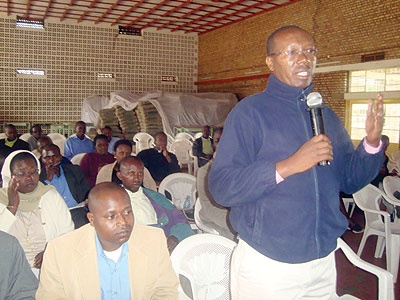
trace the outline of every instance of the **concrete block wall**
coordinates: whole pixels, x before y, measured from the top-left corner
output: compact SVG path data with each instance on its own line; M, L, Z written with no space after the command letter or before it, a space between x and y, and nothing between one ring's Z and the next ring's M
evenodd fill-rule
M318 63L337 62L333 65L361 63L361 55L379 52L385 52L385 59L400 58L400 0L387 0L383 1L373 0L303 0L210 32L199 36L199 57L198 88L199 92L215 91L236 93L240 100L244 97L264 90L266 85L266 79L261 78L220 83L201 84L201 82L214 80L249 76L257 74L266 74L270 72L265 63L265 40L276 29L282 26L294 24L306 29L313 34L319 50L318 55ZM317 73L314 79L315 91L320 91L326 103L337 112L340 118L344 121L345 113L345 103L343 94L346 90L347 78L347 72Z

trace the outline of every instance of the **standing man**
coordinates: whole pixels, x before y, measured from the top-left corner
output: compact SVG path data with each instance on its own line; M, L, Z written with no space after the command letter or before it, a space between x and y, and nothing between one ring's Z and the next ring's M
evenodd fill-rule
M86 130L86 123L82 121L78 121L75 125L75 131L76 135L71 137L66 140L64 148L64 155L67 159L71 160L71 158L80 153L89 153L93 151L94 151L93 143L90 139L85 136Z
M182 171L178 163L177 157L172 153L167 150L167 135L163 132L158 132L155 136L155 148L143 150L136 156L143 161L144 165L149 171L153 178L158 184L167 176L173 173L180 172Z
M28 138L27 143L29 144L30 150L31 151L33 151L38 148L38 141L41 136L42 138L42 130L40 125L35 125L30 129L30 134L32 135Z
M9 124L4 126L4 130L6 137L5 139L1 139L0 142L0 153L4 158L4 159L12 152L18 150L30 150L29 145L28 143L18 138L17 131L15 126L11 124Z
M107 136L108 142L108 151L110 154L114 154L114 146L117 141L121 139L120 138L112 136L112 131L111 127L107 126L105 126L102 131L103 134Z
M211 160L213 156L213 140L210 136L210 126L204 126L202 129L202 136L194 141L192 149L193 155L198 157L198 166L201 167L203 166Z
M39 288L36 295L36 300L71 299L89 299L98 300L102 299L169 300L177 300L179 282L172 267L167 248L166 239L161 229L134 224L134 218L129 197L123 188L114 183L107 182L96 185L89 194L88 203L90 211L88 215L90 223L71 233L49 242L45 254L40 276Z
M347 228L347 221L339 209L338 200L339 192L353 193L369 183L376 175L382 163L383 154L379 143L383 124L383 102L380 94L376 105L370 100L366 123L366 137L355 151L351 141L340 120L328 106L323 109L326 133L314 137L305 99L312 89L312 77L316 63L316 48L313 37L306 31L296 26L286 26L277 30L268 38L266 63L272 71L266 90L242 100L231 112L225 124L224 132L209 178L209 188L215 199L221 205L231 207L230 222L241 237L232 259L232 300L259 299L330 299L336 292L336 270L334 252L338 239ZM318 163L325 160L330 162L330 166L319 166Z

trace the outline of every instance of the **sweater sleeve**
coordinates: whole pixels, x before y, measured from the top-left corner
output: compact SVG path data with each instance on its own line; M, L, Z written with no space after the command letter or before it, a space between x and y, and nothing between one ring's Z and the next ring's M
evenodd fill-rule
M272 157L261 159L256 155L261 151L261 144L262 140L266 134L256 120L248 115L237 110L233 110L228 117L223 132L209 177L209 189L216 202L226 207L230 207L259 200L264 194L273 190L277 185L275 173L276 173L276 164Z

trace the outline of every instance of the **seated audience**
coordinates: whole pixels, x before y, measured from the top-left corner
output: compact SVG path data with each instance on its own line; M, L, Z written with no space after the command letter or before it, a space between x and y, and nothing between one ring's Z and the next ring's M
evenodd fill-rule
M59 147L53 144L50 144L43 149L42 154L42 159L44 166L40 174L39 179L42 183L53 185L63 198L66 204L70 209L85 201L91 188L79 166L71 164L63 165L61 163L62 158ZM71 215L76 229L89 222L88 221L86 215L85 207L80 207L70 210Z
M149 170L151 175L158 184L167 176L173 173L180 172L182 171L178 163L178 160L174 154L167 151L167 138L166 134L162 132L158 132L155 136L155 148L143 150L136 156L143 161L145 167Z
M23 250L17 240L12 236L4 232L0 231L0 299L5 300L19 299L34 300L36 291L38 286L38 280L32 272L26 258Z
M201 167L203 166L211 160L213 155L213 140L210 136L210 127L208 126L204 126L202 130L202 136L194 141L192 149L193 155L198 157L198 166Z
M41 164L43 167L42 156L42 152L45 147L53 143L50 137L46 136L43 136L38 139L38 148L35 150L31 152L34 153L36 157L38 157ZM60 164L64 165L67 164L72 164L69 159L68 159L64 156L62 156Z
M115 153L114 152L114 146L117 141L121 139L120 138L112 136L112 129L108 126L107 126L103 128L102 133L107 136L108 142L108 152L111 154Z
M199 212L199 217L202 222L207 225L211 228L215 229L219 234L232 240L234 239L235 233L230 224L228 216L230 210L216 203L208 189L208 176L213 163L213 159L212 159L202 167L198 169L197 178L197 188L199 200L201 204L201 209ZM222 129L217 129L219 130L214 131L213 140L213 150L216 151L220 139L222 134Z
M136 157L130 156L122 160L120 164L120 170L117 174L121 181L130 198L133 211L135 216L135 220L137 224L158 226L163 229L167 238L168 249L171 252L180 241L189 236L194 234L183 213L176 208L171 202L160 193L141 187L144 176L144 166L142 161Z
M168 253L165 238L160 229L135 224L129 197L123 188L114 183L107 182L95 186L89 194L89 211L88 216L90 223L81 228L49 242L44 257L39 286L36 296L36 300L71 299L147 299L178 300L178 279L172 267Z
M30 133L32 135L28 138L27 142L29 145L31 151L33 151L38 148L38 144L37 143L40 137L42 137L42 130L40 125L36 125L30 128Z
M101 167L114 162L114 158L112 154L108 153L108 140L106 136L101 134L94 137L94 144L95 152L91 152L86 154L82 159L80 163L80 166L85 176L91 187L95 186L97 175Z
M26 256L30 266L37 269L32 270L37 273L41 265L43 253L48 241L58 236L74 229L70 213L63 199L54 187L50 185L45 185L39 181L40 165L38 160L31 152L24 150L14 151L6 160L2 172L5 188L0 189L0 229L16 237L24 250Z
M17 131L15 126L11 124L9 124L4 126L4 130L6 137L5 139L0 139L0 154L6 158L11 152L18 150L30 150L29 145L28 143L18 138Z
M75 125L75 131L76 135L71 137L66 140L64 148L64 156L69 160L76 155L80 153L89 153L93 151L93 143L90 139L85 136L86 130L86 123L82 121L78 121Z
M122 184L121 180L117 177L117 173L119 170L119 165L122 159L131 155L132 151L132 144L129 140L121 139L115 143L114 148L114 157L116 160L114 163L103 166L100 170L97 176L96 184L103 182L114 182L118 184ZM144 171L144 175L143 186L147 188L152 190L157 191L157 186L149 171L145 167Z

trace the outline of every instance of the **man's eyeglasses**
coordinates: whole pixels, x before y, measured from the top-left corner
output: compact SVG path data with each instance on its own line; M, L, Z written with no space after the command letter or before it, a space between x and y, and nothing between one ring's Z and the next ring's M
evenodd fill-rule
M284 51L273 53L269 54L269 56L279 55L281 54L285 54L287 57L292 58L296 57L302 53L308 57L310 57L315 56L317 52L317 48L313 47L312 48L304 49L292 49Z

